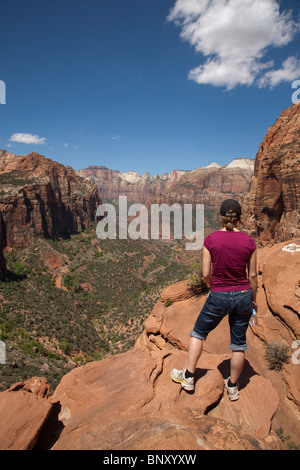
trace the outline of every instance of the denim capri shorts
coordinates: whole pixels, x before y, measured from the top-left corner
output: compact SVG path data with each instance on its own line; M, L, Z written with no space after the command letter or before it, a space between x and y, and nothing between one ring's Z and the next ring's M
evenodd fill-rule
M252 303L252 290L244 291L215 292L210 292L204 305L196 321L194 328L189 336L195 337L202 340L206 340L207 335L217 326L226 315L229 315L230 335L231 338L230 349L234 351L241 351L247 349L246 338L246 333L253 308Z

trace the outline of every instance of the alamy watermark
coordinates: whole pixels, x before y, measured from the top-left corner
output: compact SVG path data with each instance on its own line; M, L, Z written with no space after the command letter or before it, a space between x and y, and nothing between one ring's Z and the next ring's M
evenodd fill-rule
M292 344L291 348L292 348L293 351L292 356L292 363L296 365L299 365L300 363L300 340L295 340Z
M293 88L291 89L296 89L296 90L292 95L291 99L293 104L300 102L300 80L295 80L294 82L293 80L291 87Z
M6 346L4 342L0 340L0 365L2 364L6 364Z
M0 80L0 104L6 104L6 86L4 81Z
M119 196L118 211L118 215L116 208L113 204L101 204L97 209L96 215L100 219L97 225L96 232L99 239L127 239L128 237L134 240L141 239L145 240L150 239L156 240L161 238L163 240L180 239L190 240L185 243L185 250L198 250L202 248L204 239L204 204L195 204L193 209L193 204L185 204L181 205L176 203L170 206L167 204L152 204L148 207L143 204L139 204L135 203L128 207L127 196Z

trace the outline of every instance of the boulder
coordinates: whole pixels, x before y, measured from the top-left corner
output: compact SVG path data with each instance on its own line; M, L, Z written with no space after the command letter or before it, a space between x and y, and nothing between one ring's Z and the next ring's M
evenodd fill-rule
M49 387L45 378L34 377L24 382L20 382L12 386L7 390L0 393L0 450L30 450L34 447L40 432L50 413L52 408L51 404L47 398L49 395Z
M296 339L300 339L300 324L299 320L300 312L300 298L299 294L300 272L300 238L278 244L260 251L259 256L259 270L262 274L262 280L268 305L272 313L280 318L280 319L293 334Z
M160 298L162 302L166 302L168 300L172 302L176 302L181 300L185 300L192 297L194 295L191 289L187 284L187 281L181 281L166 287L162 292Z

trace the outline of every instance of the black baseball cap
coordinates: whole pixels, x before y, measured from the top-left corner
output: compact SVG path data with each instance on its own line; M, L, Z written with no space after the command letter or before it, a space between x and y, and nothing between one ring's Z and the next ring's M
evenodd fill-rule
M238 201L237 201L233 199L228 199L224 201L223 202L220 209L220 214L221 216L232 217L237 217L242 214L241 213L241 207Z

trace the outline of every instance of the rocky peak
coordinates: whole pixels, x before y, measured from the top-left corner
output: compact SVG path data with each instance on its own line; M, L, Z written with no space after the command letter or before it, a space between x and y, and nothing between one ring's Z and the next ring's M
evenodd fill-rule
M91 182L79 177L71 167L62 165L34 152L28 155L19 155L11 154L6 151L0 151L0 212L2 216L2 240L5 245L23 245L35 234L53 238L79 231L85 226L89 225L95 219L96 209L100 202L100 198L96 186Z
M226 166L228 168L240 168L252 171L254 170L255 159L242 158L235 158L231 163Z
M300 104L295 104L283 111L274 124L269 128L263 141L260 145L256 156L253 182L249 206L249 226L254 226L253 235L264 241L279 242L300 236Z

